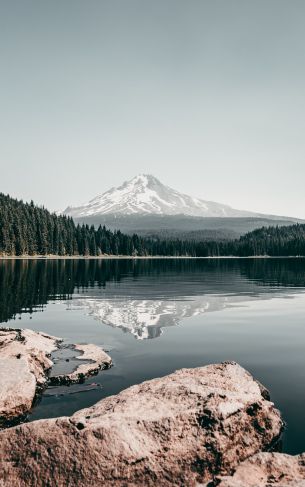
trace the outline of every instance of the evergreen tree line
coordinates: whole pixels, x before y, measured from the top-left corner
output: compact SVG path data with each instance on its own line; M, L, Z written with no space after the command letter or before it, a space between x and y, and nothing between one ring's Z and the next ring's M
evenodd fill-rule
M235 240L221 240L189 241L176 238L170 239L146 238L135 235L127 235L119 231L111 231L100 225L97 229L93 226L75 224L72 218L54 213L30 203L24 203L0 193L0 255L70 255L97 256L102 254L144 256L187 256L196 257L219 256L255 256L259 255L280 256L305 256L305 225L298 224L285 227L265 227L251 232Z

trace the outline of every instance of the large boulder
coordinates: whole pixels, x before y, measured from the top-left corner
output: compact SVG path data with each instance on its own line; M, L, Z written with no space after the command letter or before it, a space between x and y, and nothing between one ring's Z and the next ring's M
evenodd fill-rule
M305 454L294 456L278 453L260 453L253 456L239 465L233 475L215 481L215 485L219 487L268 487L272 486L283 487L305 487Z
M105 399L90 408L82 410L70 417L36 421L0 432L0 484L22 487L39 486L75 487L144 485L149 486L192 486L212 480L215 475L231 474L239 463L258 452L272 447L281 434L283 424L279 413L269 399L267 391L251 377L249 373L234 362L193 369L183 369L163 378L155 379L129 388L117 395Z

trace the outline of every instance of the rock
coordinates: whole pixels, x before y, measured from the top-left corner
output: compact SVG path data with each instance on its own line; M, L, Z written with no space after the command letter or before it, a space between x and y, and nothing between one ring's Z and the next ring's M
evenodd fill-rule
M40 333L36 333L30 330L24 330L0 329L0 426L6 426L19 421L30 411L36 395L47 385L47 373L53 364L49 357L50 353L58 347L60 339Z
M279 438L283 425L280 415L268 398L267 393L245 370L235 363L224 363L193 369L183 369L163 378L155 379L129 388L117 395L104 399L92 407L80 411L69 417L37 421L1 431L0 436L1 453L0 458L0 484L22 487L34 486L81 487L104 486L193 486L211 481L215 475L231 474L240 462L253 455L272 446Z
M23 420L31 410L36 397L47 387L49 380L48 375L53 363L50 357L51 352L59 348L63 339L25 329L19 329L1 328L0 333L0 428L10 426ZM84 352L77 359L89 361L91 363L82 364L74 371L69 374L52 378L52 383L65 384L83 382L85 378L95 373L102 368L107 368L111 366L111 358L99 346L89 344L87 345L73 345L75 349Z
M54 376L50 377L49 381L52 385L69 384L78 383L82 382L85 378L95 374L101 369L105 369L109 368L112 364L112 359L104 350L97 346L92 344L78 344L74 346L75 349L83 352L84 353L75 359L90 361L90 363L82 364L78 366L76 370L68 374Z
M279 487L305 487L305 454L294 456L278 453L260 453L253 456L239 465L232 476L220 478L215 481L215 486L222 487L268 487L272 485Z

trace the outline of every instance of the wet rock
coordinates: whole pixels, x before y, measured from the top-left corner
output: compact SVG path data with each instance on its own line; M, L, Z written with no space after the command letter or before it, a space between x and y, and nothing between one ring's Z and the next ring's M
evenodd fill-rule
M253 456L239 465L233 475L228 477L217 479L214 485L220 487L268 487L272 486L283 487L305 487L305 454L294 456L278 453L260 453Z
M110 356L102 349L98 346L91 344L78 344L74 345L74 349L83 352L81 355L76 357L76 359L86 361L90 362L79 365L72 373L58 375L50 377L49 382L53 385L70 384L83 382L85 378L96 374L100 370L109 368L112 364L112 360Z
M245 370L234 362L193 369L184 369L163 378L151 380L129 388L117 395L104 399L92 407L80 411L69 417L37 421L0 432L1 453L0 458L0 484L22 487L51 485L75 487L144 485L149 486L194 486L212 481L215 475L231 474L240 462L260 451L268 449L279 437L283 426L280 414L262 392L262 388Z

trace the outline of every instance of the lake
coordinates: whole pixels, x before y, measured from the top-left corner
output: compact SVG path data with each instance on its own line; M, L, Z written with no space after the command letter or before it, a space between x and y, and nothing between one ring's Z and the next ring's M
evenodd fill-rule
M85 385L47 389L31 415L30 420L61 415L69 415L133 384L170 373L182 367L194 367L227 360L234 360L246 368L269 389L272 399L280 410L287 425L283 440L283 451L293 454L305 451L305 426L304 415L305 391L305 259L206 259L88 260L0 260L0 322L5 326L29 328L61 337L68 343L93 343L103 346L112 357L115 366L89 379Z

